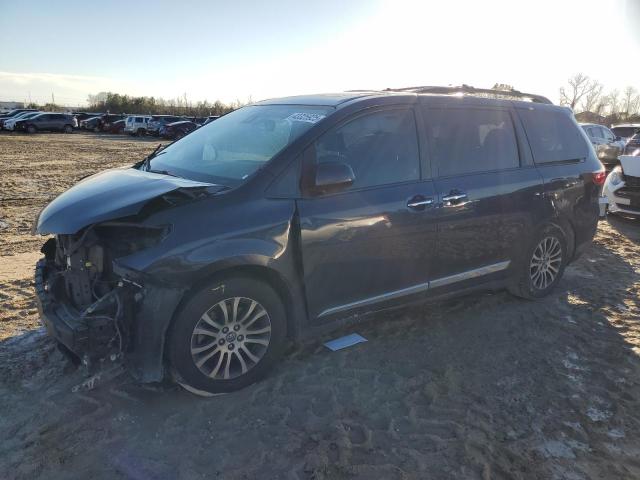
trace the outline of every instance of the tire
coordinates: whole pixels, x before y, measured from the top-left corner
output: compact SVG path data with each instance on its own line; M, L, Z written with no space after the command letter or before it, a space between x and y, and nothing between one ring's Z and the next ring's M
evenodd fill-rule
M37 132L37 128L33 125L28 125L27 130L27 131L29 134L33 134Z
M246 277L231 277L210 283L193 295L179 311L170 330L167 344L169 361L174 379L188 391L202 395L221 394L241 389L263 378L281 356L286 337L286 311L278 294L268 284Z
M568 250L565 236L560 228L550 225L542 229L534 238L528 249L525 258L518 267L515 282L509 286L509 292L518 297L532 300L542 298L550 294L554 289L562 277L568 261Z
M139 128L136 132L136 136L141 137L142 137L146 134L145 133L144 129Z
M95 126L93 129L93 132L96 133L100 133L101 130L99 126Z
M67 134L69 134L73 133L73 127L70 125L65 125L63 128L63 132Z

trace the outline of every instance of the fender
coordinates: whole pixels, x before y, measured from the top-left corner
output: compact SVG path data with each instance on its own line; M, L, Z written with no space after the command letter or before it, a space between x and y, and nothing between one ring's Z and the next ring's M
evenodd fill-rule
M172 322L183 303L189 299L190 295L208 282L214 280L222 275L243 274L255 275L272 285L281 296L287 310L289 338L298 338L308 321L305 297L301 277L298 272L294 222L292 217L286 222L268 227L269 235L244 234L240 237L215 238L183 247L178 255L176 251L171 251L144 269L137 269L144 264L143 253L114 260L114 273L141 284L143 298L132 324L132 349L127 358L131 372L139 380L144 382L159 381L163 378L163 364L166 336Z

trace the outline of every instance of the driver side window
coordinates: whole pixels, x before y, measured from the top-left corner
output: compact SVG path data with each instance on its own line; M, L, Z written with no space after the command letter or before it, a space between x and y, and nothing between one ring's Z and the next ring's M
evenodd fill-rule
M411 109L379 111L359 117L328 132L318 139L315 146L317 163L344 163L351 166L356 179L350 189L357 189L418 180L420 176L420 166L417 133L414 115Z

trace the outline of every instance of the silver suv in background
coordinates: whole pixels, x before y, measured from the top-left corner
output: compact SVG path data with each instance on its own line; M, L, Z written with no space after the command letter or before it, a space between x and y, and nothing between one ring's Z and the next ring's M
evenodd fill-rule
M604 126L596 124L581 124L582 129L584 130L595 149L599 160L606 165L613 166L618 163L618 157L622 154L625 143L620 137L615 135L610 129Z
M135 115L137 116L130 116L126 117L125 121L125 125L124 132L129 134L133 136L142 136L146 135L147 131L147 127L150 120L152 116Z
M41 131L60 131L66 133L72 133L74 129L78 126L76 118L72 114L58 113L54 113L44 112L27 119L20 119L15 122L14 127L15 131L25 131L31 134Z

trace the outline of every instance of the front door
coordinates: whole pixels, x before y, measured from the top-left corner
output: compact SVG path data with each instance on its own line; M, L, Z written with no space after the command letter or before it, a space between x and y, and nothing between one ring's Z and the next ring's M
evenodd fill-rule
M309 161L315 165L325 162L347 163L353 169L355 180L351 187L336 193L306 197L298 202L300 221L305 286L310 317L319 321L375 310L396 302L425 295L435 250L436 227L433 221L434 214L435 192L432 180L422 180L420 157L414 111L409 107L383 109L352 118L332 129L315 142Z
M509 109L485 107L479 108L424 108L426 128L438 197L438 236L437 245L438 257L433 267L432 292L438 293L504 277L512 264L526 247L528 238L536 222L537 205L541 205L543 188L541 176L532 164L522 164L520 153L525 143L519 144L513 117Z

